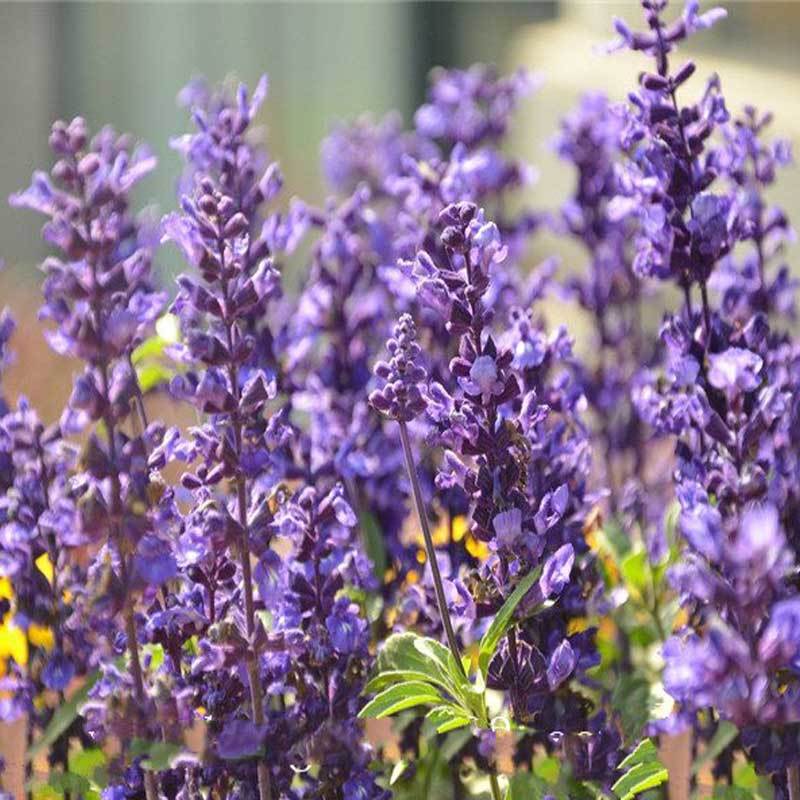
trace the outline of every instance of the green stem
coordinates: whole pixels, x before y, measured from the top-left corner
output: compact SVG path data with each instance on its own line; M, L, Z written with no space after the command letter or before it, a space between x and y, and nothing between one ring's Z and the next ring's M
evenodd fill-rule
M491 790L493 800L502 800L502 795L496 771L492 768L489 773L489 775Z
M404 421L398 420L406 467L412 487L412 496L419 522L422 529L427 558L430 565L438 607L449 647L462 674L466 677L462 662L459 648L455 635L449 613L444 592L443 583L437 560L429 524L423 501L410 443L407 427Z
M461 658L460 650L455 636L446 601L441 574L439 569L432 537L422 497L406 423L398 419L405 462L412 488L412 495L415 508L423 534L427 557L431 570L439 610L449 647L462 674L467 678ZM489 778L493 800L503 800L495 767L489 766Z

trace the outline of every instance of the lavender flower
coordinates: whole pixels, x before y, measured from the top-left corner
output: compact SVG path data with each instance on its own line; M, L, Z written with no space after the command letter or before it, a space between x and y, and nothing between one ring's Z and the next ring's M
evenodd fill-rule
M441 240L446 252L446 266L439 266L431 254L420 252L414 274L421 297L447 318L447 330L458 339L458 354L449 362L450 386L432 384L427 393L428 414L434 430L428 439L447 448L435 485L442 492L457 488L469 502L471 535L488 546L488 560L478 565L471 587L478 616L492 613L512 591L519 579L541 564L545 570L536 595L554 604L550 612L515 626L489 668L489 687L508 691L515 718L544 732L566 732L565 743L586 729L585 711L568 685L597 660L592 648L592 634L567 636L568 615L584 604L582 584L593 580L591 567L574 567L576 554L584 552L580 498L570 496L570 483L578 492L586 477L573 471L587 469L585 442L576 451L565 429L536 398L555 397L558 390L546 383L546 368L514 367L514 349L496 341L490 330L494 316L491 288L496 265L501 265L507 253L497 229L473 204L462 203L446 207L440 215ZM567 416L573 411L575 403L559 402ZM391 407L382 393L376 396L385 408ZM524 386L530 393L520 398ZM562 385L568 397L568 383Z
M368 624L356 598L362 591L375 589L370 563L359 553L355 534L356 516L343 495L341 487L337 485L323 497L311 488L302 489L279 509L274 523L275 533L291 542L291 555L279 570L272 586L280 592L273 629L285 638L286 648L268 657L267 669L272 693L296 692L298 700L285 715L273 714L270 723L275 731L274 745L288 749L288 758L282 768L282 791L289 791L294 775L289 766L300 772L305 793L323 796L350 787L366 800L388 800L389 793L379 788L368 768L370 757L355 719L360 703L360 694L370 666ZM314 778L305 769L312 761L320 766Z
M724 12L717 8L699 16L697 0L690 0L682 17L669 26L660 18L667 5L666 0L645 1L642 5L649 31L635 34L622 22L615 23L621 38L617 45L645 52L655 59L656 72L642 74L640 92L631 95L622 143L636 153L622 177L622 189L611 213L617 217L636 216L640 226L634 268L639 275L673 280L683 287L687 302L687 310L691 310L690 291L694 284L699 285L708 326L707 282L714 264L731 250L738 234L728 223L728 198L710 191L717 174L706 151L708 141L716 128L729 120L717 77L710 79L699 102L683 107L678 105L677 92L692 76L696 67L690 61L671 73L668 55L678 42L724 17Z
M160 556L166 567L154 574L137 568L138 558L159 536L154 525L143 437L124 435L121 425L139 393L130 357L133 349L145 336L163 306L163 297L154 291L150 277L151 255L148 235L130 211L128 197L133 186L155 166L155 160L145 148L133 148L130 139L105 128L91 140L85 122L78 117L70 123L55 122L49 142L58 159L50 176L36 172L30 188L11 197L11 205L30 208L50 217L42 236L63 254L45 261L44 305L40 315L56 325L46 336L56 352L85 360L87 366L77 380L60 428L68 434L102 421L106 436L104 442L96 432L90 435L83 460L85 467L78 496L81 535L101 546L104 554L90 573L90 581L98 581L96 610L110 618L122 611L135 700L128 709L140 737L148 728L148 699L140 657L134 595L174 573L174 561L166 544ZM158 796L155 775L145 771L144 780L148 800Z
M633 270L633 253L630 244L635 231L631 219L619 219L612 213L615 200L622 190L618 165L623 152L620 143L624 117L602 95L589 93L583 97L577 109L564 119L555 146L560 157L574 165L576 174L573 194L562 206L557 228L563 234L575 238L587 252L587 265L577 274L567 279L564 287L568 296L593 316L594 355L581 369L584 392L594 414L596 431L595 452L604 454L606 468L604 480L610 492L610 508L615 512L620 509L625 494L632 491L630 475L642 476L646 465L644 431L630 400L630 385L642 364L651 362L656 346L642 322L645 301L652 301L652 293ZM536 354L535 366L543 360L544 345L540 344L533 350ZM648 493L657 493L659 487L648 485Z
M405 314L400 319L394 331L394 335L387 341L386 348L391 357L389 362L378 362L374 368L376 376L386 382L384 386L370 394L370 403L379 411L396 421L409 422L424 412L427 404L420 390L420 386L426 379L426 372L419 362L420 348L416 341L416 330L411 315Z
M264 77L250 101L245 87L239 87L235 102L221 94L195 110L198 133L180 139L179 146L195 170L193 193L182 200L184 214L168 216L163 223L164 235L178 245L192 267L199 271L202 283L187 275L179 278L180 292L174 304L187 336L186 360L200 367L175 381L173 389L211 417L194 431L194 457L201 459L195 472L184 475L183 484L196 492L198 504L207 503L207 488L229 479L233 497L222 502L222 523L229 531L227 544L238 555L243 591L240 622L250 699L250 724L258 731L265 723L260 663L256 649L258 633L251 562L254 534L258 534L258 510L265 497L253 481L275 466L269 451L280 447L284 438L279 434L271 449L272 432L263 417L264 407L276 394L274 377L263 368L275 370L270 331L259 324L268 305L280 292L279 274L273 265L272 252L293 236L277 213L262 220L259 214L261 204L275 197L281 182L275 164L263 168L261 152L245 142L245 133L267 90ZM270 770L263 758L257 761L260 800L272 797ZM257 755L257 747L246 755Z
M742 728L741 742L761 770L796 777L796 758L789 754L770 759L764 754L763 743L771 738L788 741L795 735L797 686L792 676L778 683L776 675L790 667L794 654L792 615L796 592L790 576L794 569L794 519L785 512L794 506L795 490L784 483L790 473L779 468L787 441L783 415L795 393L794 345L772 328L765 312L791 308L791 288L785 277L776 281L777 290L768 289L765 273L766 211L761 191L773 179L775 166L789 157L783 145L772 151L757 141L761 126L752 108L740 122L730 125L716 77L709 82L701 103L680 109L675 92L694 72L691 63L671 74L666 56L678 41L724 16L718 9L699 16L696 3L689 3L682 18L668 27L660 19L665 3L643 2L650 33L636 35L617 25L627 46L655 55L657 73L642 76L643 92L633 97L626 136L637 162L626 167L627 199L618 201L618 209L631 209L630 197L642 204L638 269L644 274L675 278L684 287L686 314L667 316L661 332L665 359L661 373L644 371L634 389L634 401L643 419L661 433L677 436L675 486L681 509L679 527L688 551L670 575L684 605L691 613L691 623L666 643L664 682L689 720L706 707ZM754 251L739 268L734 260L733 247L740 241L752 242ZM779 244L788 224L782 214L773 212L770 233ZM692 310L691 286L698 283L704 310L699 320ZM716 308L708 286L721 289L722 300Z

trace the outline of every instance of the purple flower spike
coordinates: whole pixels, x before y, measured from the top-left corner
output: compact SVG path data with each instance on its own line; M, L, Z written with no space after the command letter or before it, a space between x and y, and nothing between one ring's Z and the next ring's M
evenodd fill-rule
M390 418L398 421L409 422L426 410L427 404L422 392L427 376L425 369L419 362L421 350L416 341L416 328L410 314L403 314L394 328L393 336L387 341L386 348L391 357L389 362L378 362L374 369L375 375L385 383L382 388L374 391L369 395L369 400L373 407Z

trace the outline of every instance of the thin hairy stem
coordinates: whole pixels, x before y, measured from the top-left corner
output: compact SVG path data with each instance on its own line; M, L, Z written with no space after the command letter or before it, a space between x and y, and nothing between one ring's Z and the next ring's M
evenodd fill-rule
M406 467L411 484L414 505L423 534L427 558L430 565L439 610L449 647L462 673L466 676L461 660L460 652L453 628L445 597L442 579L438 564L417 474L406 423L398 420Z
M449 647L454 657L455 661L465 678L466 674L462 663L460 650L455 635L446 601L441 574L439 569L429 524L425 510L407 428L406 423L398 419L405 462L412 489L412 495L415 508L422 531L428 560L430 564L438 606ZM503 800L496 770L493 765L489 767L489 776L492 795L493 800Z
M258 661L254 652L249 648L253 646L256 622L252 575L247 508L247 489L243 475L238 473L236 479L237 510L242 533L239 551L244 593L246 630L248 639L248 650L246 661L253 723L259 727L264 724L264 712ZM230 421L233 434L237 463L241 456L242 448L242 423L239 413L239 406L241 397L237 365L233 361L228 367L228 375L235 400L235 408ZM269 769L264 759L260 758L257 763L258 788L260 800L272 800L271 782ZM229 352L233 353L234 347L232 324L226 321L225 326ZM220 241L220 255L224 260L224 250ZM227 284L222 288L227 297Z
M502 795L497 774L494 768L491 768L489 774L490 784L492 796L493 800L502 800Z

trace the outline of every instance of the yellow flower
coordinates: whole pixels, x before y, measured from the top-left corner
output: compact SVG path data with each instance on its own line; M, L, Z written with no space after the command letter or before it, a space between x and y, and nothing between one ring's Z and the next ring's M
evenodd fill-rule
M40 571L46 578L51 585L54 577L54 568L47 552L45 552L37 558L35 564Z
M489 549L486 543L476 538L470 533L466 535L465 546L467 552L479 561L485 561L489 555Z
M28 639L31 645L42 648L48 651L52 650L54 646L54 634L52 628L34 623L31 623L28 628Z
M599 621L598 630L598 640L607 642L611 642L615 639L617 632L617 628L615 622L610 618L604 617Z
M26 665L28 661L28 641L24 631L13 623L7 622L0 626L0 660L11 658L18 664L22 666Z
M435 547L440 547L447 544L449 541L450 536L449 527L449 521L446 515L441 515L438 523L432 532L432 539ZM419 545L423 541L420 534L418 538Z
M588 620L584 617L570 619L568 626L567 633L571 635L585 631L588 627Z
M468 532L469 524L466 516L461 515L453 518L452 531L452 540L457 543L463 539Z

